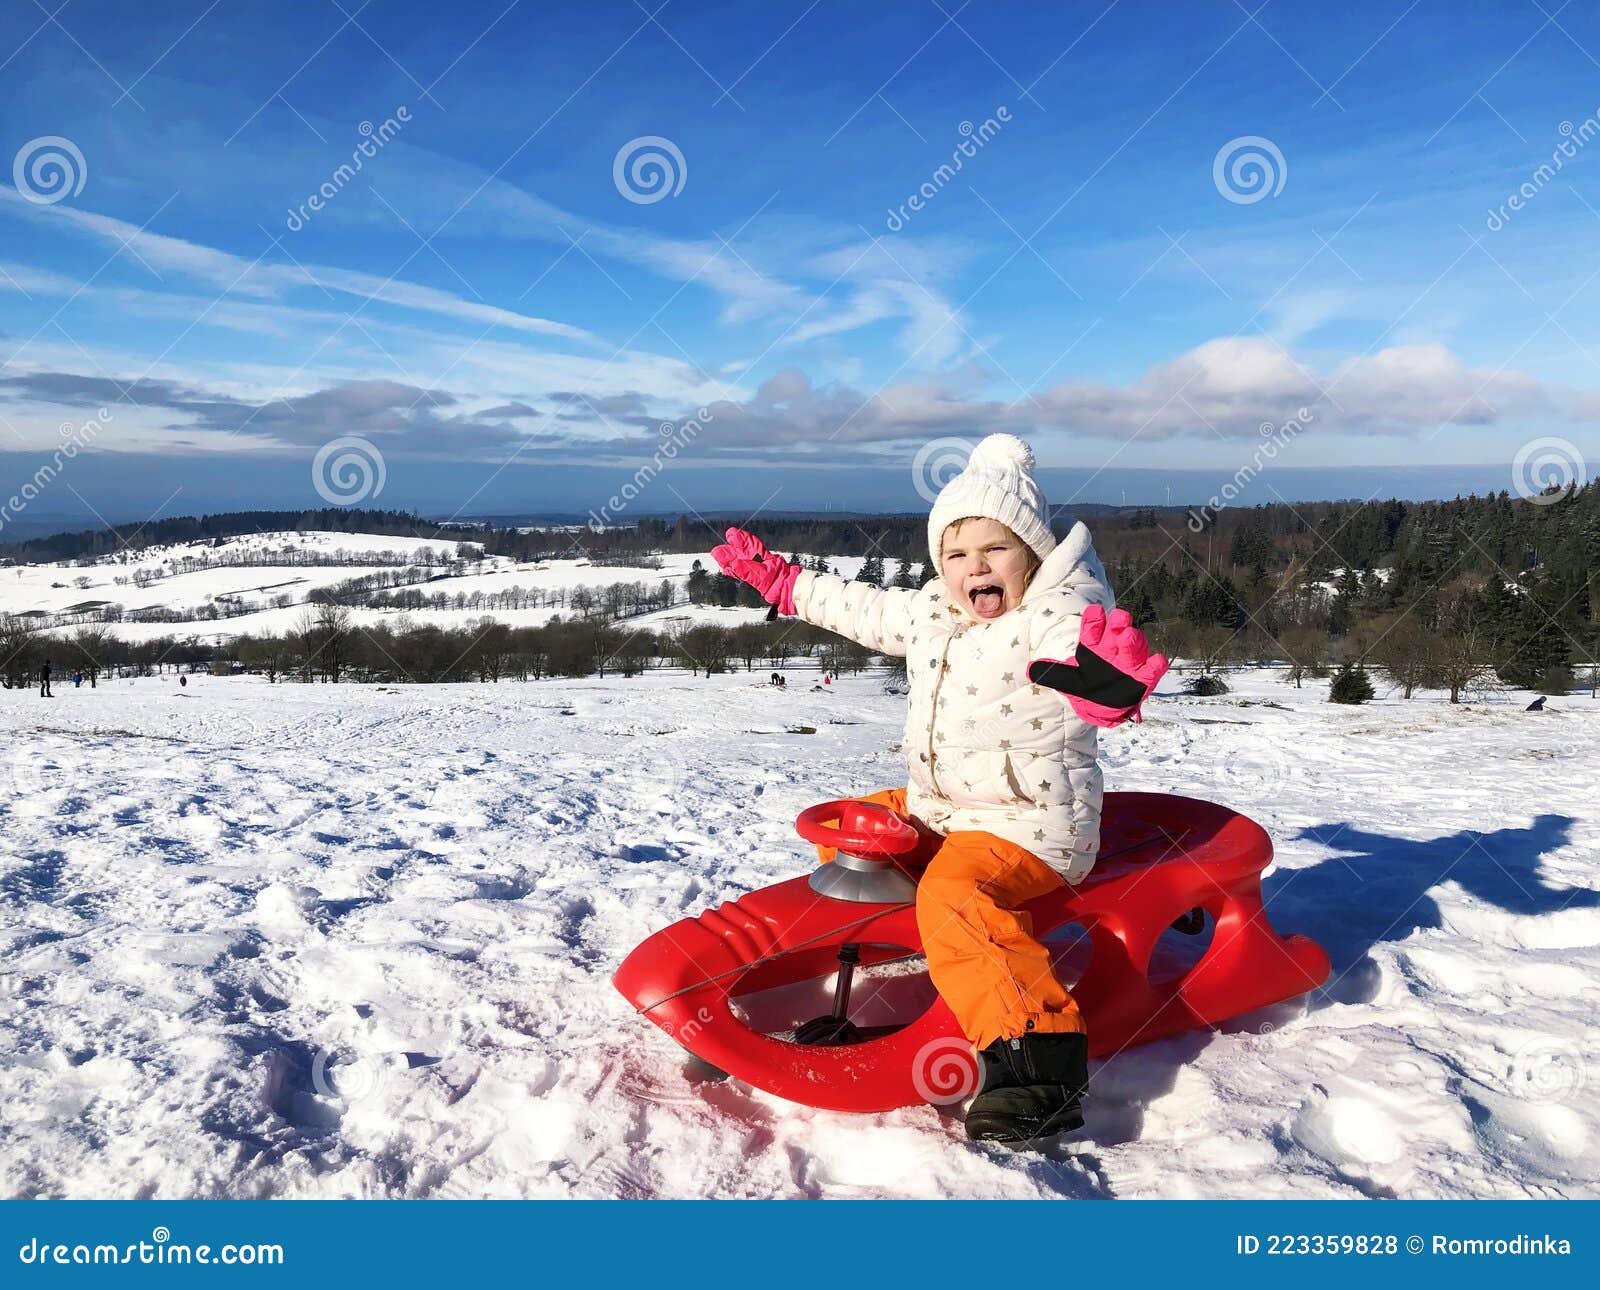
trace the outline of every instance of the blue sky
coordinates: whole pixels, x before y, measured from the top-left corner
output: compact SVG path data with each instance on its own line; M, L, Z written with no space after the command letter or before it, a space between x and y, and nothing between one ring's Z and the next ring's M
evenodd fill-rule
M383 458L384 490L365 499L445 515L599 507L661 444L660 425L707 412L631 507L917 508L918 450L930 441L1009 429L1030 439L1058 501L1204 500L1259 449L1262 426L1307 413L1249 500L1364 494L1390 477L1399 492L1510 486L1519 447L1553 435L1594 458L1600 322L1600 16L1575 3L1113 3L666 3L268 3L186 0L159 6L26 0L0 11L0 237L0 468L18 482L104 407L87 447L31 506L30 518L319 504L313 461L329 440L359 437ZM629 187L629 156L669 155L668 193Z

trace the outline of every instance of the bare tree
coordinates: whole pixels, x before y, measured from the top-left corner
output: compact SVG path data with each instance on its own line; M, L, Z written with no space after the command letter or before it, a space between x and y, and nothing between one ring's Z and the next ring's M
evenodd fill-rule
M1401 688L1405 699L1412 699L1415 689L1442 678L1440 670L1442 651L1439 637L1425 628L1414 616L1406 616L1389 622L1362 657L1369 656L1388 680Z
M1287 658L1286 679L1291 680L1297 689L1302 688L1304 679L1326 669L1330 643L1326 633L1313 627L1295 624L1283 629L1277 638Z
M1448 626L1440 635L1434 673L1439 684L1448 691L1450 704L1460 704L1464 695L1495 687L1492 648L1485 632L1474 623Z
M85 627L74 633L68 642L70 648L73 665L81 669L91 684L91 688L96 688L99 671L109 670L112 652L117 643L114 637L102 628Z

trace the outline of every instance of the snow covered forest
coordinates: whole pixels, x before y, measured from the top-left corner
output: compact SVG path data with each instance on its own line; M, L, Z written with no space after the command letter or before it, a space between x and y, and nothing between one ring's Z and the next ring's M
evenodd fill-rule
M6 547L13 558L66 557L0 574L0 678L17 686L51 653L59 666L146 670L167 665L242 667L261 674L391 682L627 674L663 665L713 671L828 651L823 665L836 672L866 665L864 653L793 624L768 626L754 593L717 572L706 551L721 536L705 521L643 519L634 526L593 532L582 528L441 528L395 513L372 512L372 534L321 528L267 532L249 526L287 516L257 515L164 521L157 534L209 534L172 545L110 546L106 534L65 535ZM1406 693L1442 687L1454 701L1504 685L1561 694L1576 683L1600 689L1600 480L1525 500L1506 493L1441 502L1275 504L1218 511L1092 508L1091 524L1120 602L1160 647L1211 677L1237 664L1283 663L1297 685L1355 661ZM879 585L918 586L930 576L919 517L771 519L774 548Z

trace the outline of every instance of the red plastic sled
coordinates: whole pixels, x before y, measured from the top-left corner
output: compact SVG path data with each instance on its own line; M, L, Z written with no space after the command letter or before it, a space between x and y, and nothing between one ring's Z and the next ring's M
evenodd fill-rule
M742 1081L797 1103L839 1111L876 1112L914 1104L956 1102L976 1090L976 1062L947 1007L937 999L913 1022L885 1033L858 1030L846 1017L854 967L921 954L914 910L914 872L888 858L913 851L927 839L884 808L842 801L811 808L796 823L802 837L841 848L837 861L674 924L644 940L622 963L613 981L630 1003L697 1057ZM1164 794L1107 793L1104 800L1100 861L1084 883L1042 897L1027 906L1039 938L1075 922L1085 928L1092 948L1088 966L1071 990L1087 1020L1092 1056L1103 1056L1171 1034L1214 1026L1239 1014L1285 1000L1321 985L1329 974L1328 956L1304 936L1279 937L1264 917L1259 880L1272 855L1272 841L1258 824L1218 804ZM835 1015L809 1024L812 1044L757 1032L738 1015L735 1000L838 971ZM1152 984L1148 969L1157 940L1173 921L1198 906L1215 921L1211 943L1199 961L1176 979Z

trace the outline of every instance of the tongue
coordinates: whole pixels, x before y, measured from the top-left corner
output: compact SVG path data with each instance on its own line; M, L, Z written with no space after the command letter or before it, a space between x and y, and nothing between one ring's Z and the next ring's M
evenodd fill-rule
M1001 612L1003 604L1003 596L1001 592L993 590L984 590L973 593L972 604L977 614L982 617L995 617Z

